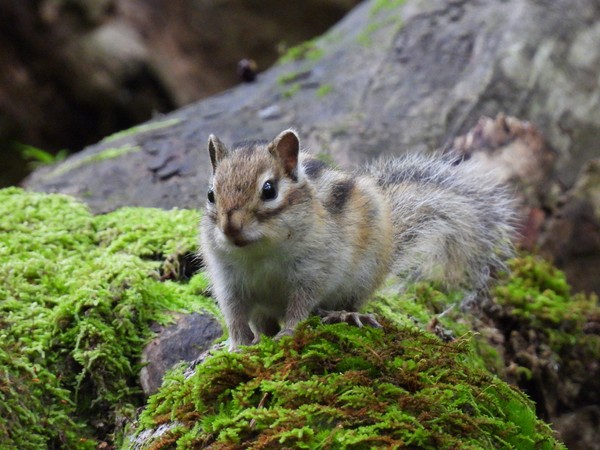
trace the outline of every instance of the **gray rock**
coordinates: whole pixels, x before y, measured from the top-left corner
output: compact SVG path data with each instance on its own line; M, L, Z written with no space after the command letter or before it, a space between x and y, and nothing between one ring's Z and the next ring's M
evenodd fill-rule
M138 450L150 448L151 444L160 440L162 436L169 433L173 429L181 425L178 421L175 421L160 425L155 429L146 430L136 435L126 436L122 448L125 448L129 450Z
M158 334L145 348L142 355L142 363L146 364L140 372L140 382L144 392L148 396L157 391L161 384L165 372L176 364L182 361L190 362L196 359L200 354L211 346L214 340L222 335L222 330L218 321L213 317L207 314L194 313L186 315L177 315L174 323L166 327L159 327Z
M12 164L0 166L0 186L16 167L16 162L24 163L12 143L19 142L52 151L64 148L74 151L115 131L149 119L156 112L166 112L222 91L242 82L235 65L242 59L248 58L262 71L275 62L280 48L301 42L321 33L341 18L358 0L306 0L302 2L227 0L208 1L202 0L38 0L18 2L1 1L0 30L0 152L3 162L15 160Z
M483 0L478 2L430 0L419 2L364 2L319 40L308 43L279 64L260 75L255 83L243 85L156 120L132 135L120 137L94 145L59 166L38 171L26 183L31 189L69 193L84 199L94 211L106 211L125 205L197 207L202 205L210 168L205 149L208 134L215 133L228 143L251 138L273 138L282 128L296 127L309 150L331 156L343 167L361 164L381 154L397 154L409 150L429 150L445 146L472 127L483 114L494 117L500 112L523 119L538 127L558 153L558 176L569 186L585 161L598 153L596 144L600 131L600 99L597 72L600 49L600 4L594 0L540 2L532 0ZM111 159L93 160L108 148L138 147L142 150ZM168 148L174 162L156 170L156 147Z

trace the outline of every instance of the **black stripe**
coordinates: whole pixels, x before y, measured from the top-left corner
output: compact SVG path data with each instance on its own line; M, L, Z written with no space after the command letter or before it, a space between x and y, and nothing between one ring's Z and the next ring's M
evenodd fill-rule
M326 209L332 214L337 214L341 213L349 199L356 182L353 179L349 178L344 180L336 182L332 187L330 196L325 205Z
M315 159L310 159L303 161L304 170L306 174L310 179L314 179L320 176L320 174L328 167L325 163L319 160Z

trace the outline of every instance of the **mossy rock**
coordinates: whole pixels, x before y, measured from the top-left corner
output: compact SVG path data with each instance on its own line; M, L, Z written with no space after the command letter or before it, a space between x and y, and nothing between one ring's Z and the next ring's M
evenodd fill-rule
M397 327L386 321L382 330L368 328L360 329L343 324L324 326L315 318L299 326L293 337L277 342L267 339L259 345L243 349L240 353L219 352L209 358L189 377L182 368L170 374L159 393L150 398L148 406L142 415L136 437L123 448L213 448L226 449L305 448L355 449L384 448L438 449L443 448L481 448L542 449L563 448L553 437L550 428L536 417L534 407L525 395L484 370L474 367L470 335L447 343L414 327Z
M314 318L303 324L293 338L274 343L271 339L237 353L216 352L191 375L180 368L170 374L159 392L152 398L133 432L139 437L153 435L155 448L183 448L206 445L216 448L276 447L339 448L404 447L415 448L561 448L546 425L537 419L531 401L489 371L502 375L506 365L515 362L503 359L503 352L488 343L464 313L450 305L460 303L460 294L447 295L427 284L419 284L399 296L391 285L381 290L368 309L385 317L383 330L357 329L343 325L322 326ZM140 352L152 334L151 324L169 322L172 311L207 311L218 316L214 302L204 297L208 283L202 272L187 280L180 264L183 255L196 251L198 212L127 207L106 215L92 216L84 205L67 196L30 193L11 187L0 192L0 448L89 448L119 444L115 424L131 421L144 402L138 382ZM528 257L513 262L513 275L502 280L493 301L500 311L499 322L510 320L515 330L535 330L536 336L548 336L544 344L559 356L562 366L569 367L569 355L598 355L599 338L581 331L595 317L600 317L596 298L571 295L562 274L546 264ZM585 377L586 368L580 364L576 376Z
M504 365L508 368L506 378L530 394L536 402L538 412L543 419L553 421L566 412L592 405L600 404L600 308L597 295L573 294L564 273L545 261L530 255L525 255L511 262L511 274L494 289L495 308L489 311L489 316L504 335Z
M139 359L143 347L151 335L151 324L169 322L172 311L208 311L217 314L214 303L202 296L207 284L202 273L189 280L178 279L173 266L179 255L196 250L198 212L182 210L164 211L146 208L127 208L102 216L92 216L84 205L67 196L30 193L14 188L0 190L0 347L0 448L38 449L43 448L95 448L100 440L111 440L116 421L131 417L144 400L138 383Z

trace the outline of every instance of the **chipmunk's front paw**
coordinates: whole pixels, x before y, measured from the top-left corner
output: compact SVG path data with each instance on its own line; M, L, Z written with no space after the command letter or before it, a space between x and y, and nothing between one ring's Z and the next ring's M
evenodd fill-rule
M294 330L290 328L284 328L278 332L274 337L274 340L278 341L279 340L283 337L286 336L293 336L294 332Z
M350 325L356 326L360 328L366 325L376 328L382 328L382 326L373 315L355 312L337 311L328 311L320 310L319 313L322 319L322 323L326 324L341 323L347 323Z

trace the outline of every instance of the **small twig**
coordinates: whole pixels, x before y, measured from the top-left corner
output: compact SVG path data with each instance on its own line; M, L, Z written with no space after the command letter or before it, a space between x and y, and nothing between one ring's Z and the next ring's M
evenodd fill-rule
M258 408L263 408L269 393L267 392L268 393L264 393L264 394L260 401L258 405ZM256 419L253 418L250 422L249 425L249 427L252 431L256 426Z

